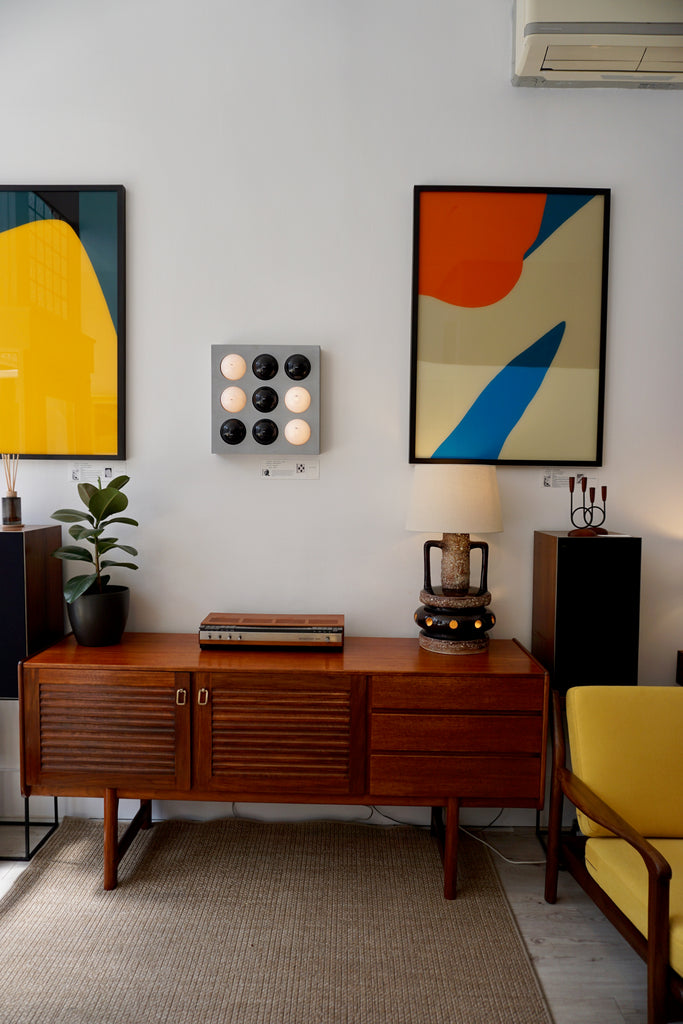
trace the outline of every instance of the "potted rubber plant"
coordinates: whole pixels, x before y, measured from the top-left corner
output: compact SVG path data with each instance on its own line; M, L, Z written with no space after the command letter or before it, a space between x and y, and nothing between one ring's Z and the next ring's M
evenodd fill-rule
M69 535L78 543L61 546L51 554L58 559L87 563L90 571L72 577L65 582L64 593L70 623L77 641L84 646L103 646L119 643L125 628L129 606L129 587L111 584L108 570L114 567L136 570L138 565L130 561L117 561L107 556L117 550L136 557L138 553L135 548L119 542L117 537L105 536L105 531L116 524L138 526L137 520L121 515L128 507L128 498L121 490L129 480L129 476L117 476L103 487L99 477L97 485L86 482L78 484L78 493L85 510L65 508L56 510L50 517L60 522L70 524Z

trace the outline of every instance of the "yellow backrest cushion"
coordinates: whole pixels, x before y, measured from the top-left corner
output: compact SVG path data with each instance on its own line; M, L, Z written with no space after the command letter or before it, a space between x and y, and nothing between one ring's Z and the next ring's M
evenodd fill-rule
M569 689L566 699L568 734L572 771L643 835L653 837L683 837L683 688L676 686L586 686ZM580 830L590 836L610 834L578 812Z

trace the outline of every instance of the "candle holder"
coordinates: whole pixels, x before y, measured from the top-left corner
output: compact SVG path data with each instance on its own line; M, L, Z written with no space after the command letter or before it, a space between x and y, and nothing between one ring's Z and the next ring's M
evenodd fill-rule
M2 526L6 529L18 529L22 528L21 499L16 492L16 480L19 454L2 453L2 459L7 487L7 495L2 497Z
M572 524L575 528L569 532L568 536L594 536L603 535L609 533L603 527L606 517L606 509L607 487L603 485L601 489L602 506L595 504L596 487L587 488L587 478L583 476L580 483L582 498L581 505L575 506L574 501L576 478L572 476L569 479L570 503L570 517ZM588 505L586 501L586 493L588 489Z

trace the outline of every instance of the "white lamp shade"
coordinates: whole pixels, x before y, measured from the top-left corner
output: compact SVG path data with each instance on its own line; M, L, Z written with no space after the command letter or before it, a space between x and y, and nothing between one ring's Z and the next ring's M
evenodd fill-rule
M495 466L475 464L425 464L415 465L411 498L406 525L407 529L425 533L486 533L501 532L503 528L499 494Z

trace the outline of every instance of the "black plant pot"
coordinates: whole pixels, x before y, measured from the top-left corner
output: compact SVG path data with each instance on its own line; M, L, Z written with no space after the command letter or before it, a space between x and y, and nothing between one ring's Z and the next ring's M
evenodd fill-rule
M87 593L67 605L67 612L76 641L83 646L107 646L120 643L128 616L130 591L128 587L111 585L101 593Z

